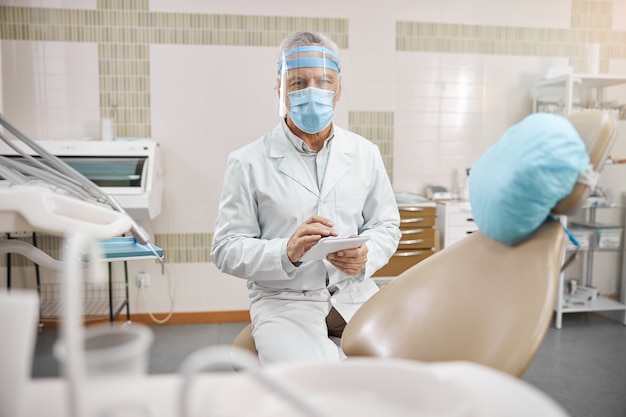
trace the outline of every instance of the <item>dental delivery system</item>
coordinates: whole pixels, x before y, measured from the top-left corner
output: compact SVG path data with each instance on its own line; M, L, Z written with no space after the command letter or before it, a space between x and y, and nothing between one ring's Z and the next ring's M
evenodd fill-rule
M26 204L20 204L20 212L32 226L53 234L60 234L64 227L68 230L71 226L61 214L72 215L72 224L82 221L85 227L90 227L95 238L103 239L118 236L130 230L137 242L147 246L162 263L162 256L159 256L151 243L149 234L127 214L120 204L110 195L106 193L90 180L65 162L45 149L29 138L10 123L4 115L0 112L0 125L22 142L38 154L41 158L36 158L26 153L0 132L0 139L19 154L22 161L0 156L0 176L15 186L30 186L11 190L11 196L20 196L24 202L36 203L36 199L43 200L52 207L44 217L35 212L36 207ZM109 211L109 206L113 211L125 214L125 221L131 222L128 227L119 217ZM52 191L43 195L40 186L33 189L32 185L40 185ZM0 211L7 208L9 202L0 203Z

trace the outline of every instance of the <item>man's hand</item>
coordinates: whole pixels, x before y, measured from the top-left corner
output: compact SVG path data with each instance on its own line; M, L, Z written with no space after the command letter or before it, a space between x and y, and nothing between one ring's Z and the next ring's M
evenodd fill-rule
M321 238L331 236L337 236L337 232L333 229L333 223L328 219L318 215L314 215L299 225L290 238L287 244L287 254L292 263L297 262L305 252L318 242Z
M366 244L362 244L361 246L353 249L342 250L334 253L328 254L326 258L331 264L341 271L349 275L355 275L362 271L366 264L367 260L368 248Z

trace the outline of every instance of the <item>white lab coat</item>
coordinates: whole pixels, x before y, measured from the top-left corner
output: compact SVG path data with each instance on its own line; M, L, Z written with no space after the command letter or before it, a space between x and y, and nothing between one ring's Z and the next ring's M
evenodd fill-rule
M372 142L353 133L335 126L330 155L321 190L285 133L286 126L283 122L262 137L229 155L211 252L212 260L221 271L248 280L253 332L258 349L261 336L257 332L259 325L268 315L283 314L287 310L293 310L294 301L311 301L323 318L333 306L348 321L364 301L373 295L378 289L370 275L386 264L396 249L400 236L398 211L393 192L378 149ZM339 236L369 235L367 267L358 275L348 276L335 268L326 260L303 262L298 268L283 263L287 242L297 226L315 213L331 220ZM327 276L333 295L326 287Z

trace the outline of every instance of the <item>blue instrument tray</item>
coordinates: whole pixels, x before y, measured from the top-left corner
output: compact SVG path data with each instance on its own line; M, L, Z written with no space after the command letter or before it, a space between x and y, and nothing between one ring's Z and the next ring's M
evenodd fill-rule
M118 237L99 241L105 259L131 258L138 257L152 257L156 258L155 253L160 257L163 257L163 250L157 246L150 244L154 250L153 252L148 245L138 243L134 237Z

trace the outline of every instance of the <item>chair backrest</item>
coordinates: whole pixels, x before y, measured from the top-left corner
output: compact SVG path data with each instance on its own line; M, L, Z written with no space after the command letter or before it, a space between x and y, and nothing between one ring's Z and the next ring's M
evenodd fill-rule
M604 166L606 160L617 136L617 124L612 117L603 112L597 111L590 111L572 114L568 119L576 129L584 142L590 159L590 164L595 172L600 173ZM579 182L575 186L571 193L560 201L555 207L552 212L557 215L564 214L571 214L582 207L584 203L593 191L592 187Z
M566 235L559 223L547 222L530 238L514 247L499 243L478 232L444 249L401 274L384 287L360 308L344 330L342 347L347 356L368 356L402 358L423 361L447 361L460 360L480 363L517 376L522 375L539 346L547 330L553 310Z
M544 337L552 317L566 240L564 231L559 223L547 221L526 240L515 246L508 246L492 240L479 231L439 252L409 269L393 280L372 297L355 315L345 328L342 340L342 348L348 357L359 356L391 357L427 361L448 361L459 360L475 362L518 376L523 375ZM595 171L600 172L615 137L615 121L600 112L586 112L573 115L570 120L583 139L590 155L591 164ZM580 208L593 189L589 186L577 184L572 192L558 203L552 213L568 214Z

